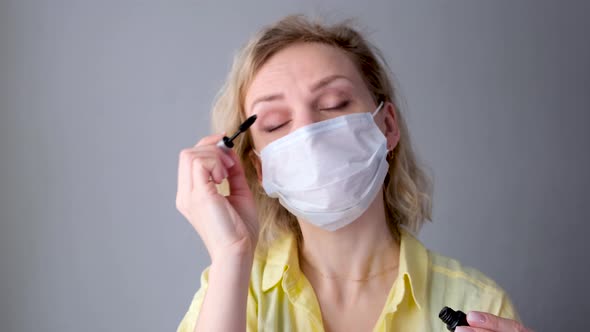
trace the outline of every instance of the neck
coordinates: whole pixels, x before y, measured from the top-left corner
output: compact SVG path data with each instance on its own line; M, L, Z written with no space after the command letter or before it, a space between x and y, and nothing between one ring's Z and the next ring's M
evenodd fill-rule
M350 224L333 232L324 230L303 221L300 225L303 237L303 242L299 253L302 259L302 265L308 264L321 275L331 277L352 280L365 280L390 270L398 265L399 257L399 243L392 235L386 222L385 212L383 202L383 196L381 192L364 214Z

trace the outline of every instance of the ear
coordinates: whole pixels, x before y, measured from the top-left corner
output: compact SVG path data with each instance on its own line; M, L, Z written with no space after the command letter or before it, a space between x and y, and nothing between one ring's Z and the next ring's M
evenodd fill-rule
M249 155L250 160L256 171L259 184L262 185L262 170L261 163L260 159L253 150L250 150Z
M394 104L390 102L386 102L382 111L383 113L383 127L381 128L385 135L387 140L387 148L390 152L396 147L399 141L400 137L400 133L397 121L397 110Z

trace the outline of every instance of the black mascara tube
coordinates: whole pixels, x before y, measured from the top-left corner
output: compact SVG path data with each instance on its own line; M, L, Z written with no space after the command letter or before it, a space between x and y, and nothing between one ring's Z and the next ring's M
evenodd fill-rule
M466 318L466 314L460 310L456 311L450 308L445 306L439 313L439 317L447 326L447 330L454 332L457 326L469 326Z

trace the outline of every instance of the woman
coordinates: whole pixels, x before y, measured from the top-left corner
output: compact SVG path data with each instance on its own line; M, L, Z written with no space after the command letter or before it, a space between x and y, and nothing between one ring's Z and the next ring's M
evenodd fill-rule
M238 55L225 85L218 96L213 112L214 128L219 134L206 137L180 154L177 207L199 234L211 256L211 264L201 275L201 285L177 331L446 331L445 325L437 316L444 306L467 312L471 330L460 327L455 331L524 331L508 295L491 280L476 270L464 267L454 260L427 250L413 235L431 215L429 181L416 162L405 123L398 109L393 88L378 52L358 33L346 24L328 26L311 22L300 16L290 16L260 31ZM216 146L225 133L232 134L246 118L255 114L258 119L231 151L224 151ZM230 187L225 196L217 191L222 181Z

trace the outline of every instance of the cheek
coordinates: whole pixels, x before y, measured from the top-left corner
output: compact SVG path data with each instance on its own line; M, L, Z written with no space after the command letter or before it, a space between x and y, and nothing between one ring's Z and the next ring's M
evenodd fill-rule
M260 138L256 135L255 134L251 134L252 147L256 152L260 153L261 147L260 149L261 145Z
M256 152L256 153L260 154L263 149L269 144L271 143L273 139L271 139L268 137L263 137L266 135L259 133L255 133L251 135L252 141L252 147ZM261 158L258 155L257 158Z

